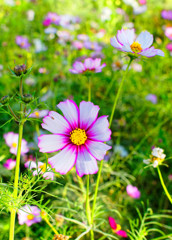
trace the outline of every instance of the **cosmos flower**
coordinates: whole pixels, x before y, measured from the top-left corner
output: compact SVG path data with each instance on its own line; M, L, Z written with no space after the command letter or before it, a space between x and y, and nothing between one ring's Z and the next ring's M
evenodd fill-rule
M10 152L15 155L17 155L17 154L18 138L19 134L13 132L9 132L5 134L4 133L4 138L6 143L10 148ZM27 145L27 141L24 139L22 139L21 148L21 155L23 155L29 151L29 149Z
M153 103L154 104L158 103L157 102L157 96L154 94L149 94L146 96L146 100L147 100Z
M152 57L156 55L163 56L164 56L164 52L158 49L156 49L152 46L153 47L149 47L152 45L153 41L153 35L146 31L143 31L135 40L135 30L133 29L121 29L123 30L118 30L117 34L117 38L115 37L111 38L111 45L121 51L122 51L134 54L134 56L140 55L148 57Z
M169 20L172 20L172 10L162 10L161 14L162 18Z
M115 219L111 217L108 218L111 229L112 227L113 232L122 237L127 238L128 237L126 232L123 230L121 230L121 226L120 225L116 223Z
M16 165L16 160L11 159L7 159L5 163L2 165L9 170L12 170Z
M102 71L102 68L106 66L106 65L104 62L101 66L101 59L99 58L94 59L90 58L86 58L88 59L85 59L84 63L77 61L73 64L73 69L69 69L70 72L74 74L78 74L82 73L89 72L89 71L97 73Z
M46 16L43 22L44 27L45 26L48 26L52 23L56 25L59 25L61 18L60 16L53 12L49 12Z
M19 208L18 215L18 220L20 225L22 225L26 223L27 226L30 226L35 223L41 222L42 219L40 215L41 211L37 206L34 206L27 205L23 206L20 210Z
M40 67L38 71L40 72L38 73L45 74L47 71L47 69L43 67L41 69Z
M161 165L164 160L166 156L164 153L164 150L158 147L157 147L153 148L153 149L151 153L150 159L143 160L144 163L147 164L152 164L155 169L158 165Z
M140 192L137 187L130 185L129 184L126 188L127 194L131 197L135 199L139 199L141 194L140 193Z
M72 45L75 49L81 50L83 47L83 43L80 41L74 41L73 40Z
M27 38L26 37L18 36L16 38L16 44L22 48L24 49L28 49L30 47L30 43L29 43Z
M77 39L81 41L88 41L89 40L89 36L85 34L79 34L78 36L77 34Z
M172 52L172 43L168 43L166 46L166 47L170 52L171 54Z
M102 50L102 46L97 43L98 42L92 42L88 40L89 41L85 41L84 44L84 46L86 49L93 50L98 52Z
M49 112L49 110L40 110L36 109L34 112L29 115L29 117L34 118L41 118L47 116Z
M172 27L167 27L165 30L165 34L171 41L172 39Z
M24 165L26 166L24 167L31 169L36 169L33 172L33 176L37 175L42 174L43 178L48 179L52 179L53 181L54 177L54 174L49 166L45 163L41 162L27 161Z
M34 20L35 12L33 10L29 10L26 12L28 21L33 21Z
M84 175L97 173L98 169L97 162L96 160L102 160L107 152L111 147L105 144L106 141L110 140L111 132L109 128L109 123L106 116L102 116L98 118L99 107L90 102L81 101L79 108L73 100L67 100L63 102L60 102L57 106L63 112L64 117L58 113L53 111L50 111L48 116L43 119L42 127L47 130L54 134L41 135L38 139L39 139L38 145L40 149L40 152L48 152L46 153L54 152L62 150L49 159L48 162L56 171L62 174L65 174L72 169L75 164L77 174L81 177Z

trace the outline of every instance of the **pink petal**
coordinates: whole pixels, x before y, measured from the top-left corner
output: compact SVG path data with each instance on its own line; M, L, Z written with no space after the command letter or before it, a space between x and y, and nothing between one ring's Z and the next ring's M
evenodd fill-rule
M86 129L84 130L88 129L89 126L97 119L98 113L100 108L96 105L95 106L92 102L88 102L82 101L80 104L79 108L80 116L80 128L82 129Z
M83 63L81 62L76 62L73 64L73 68L79 73L83 73L81 72L85 71L85 68Z
M98 169L97 162L95 158L90 154L89 153L84 145L82 145L78 147L78 156L76 162L76 170L77 174L81 177L84 175L93 174L97 173Z
M73 129L77 128L78 126L79 111L78 107L74 101L72 100L67 100L63 102L60 102L57 106L63 113L64 116L67 120Z
M68 137L64 135L50 134L45 134L47 135L42 135L38 137L39 142L38 143L38 147L40 148L40 152L46 152L48 153L57 151L65 147L66 144L69 143L69 137Z
M85 68L90 70L94 67L94 63L92 59L91 58L87 58L87 60L86 58L84 62Z
M112 229L116 230L117 226L117 224L114 218L110 217L108 218L109 222L109 223Z
M140 33L136 40L137 43L138 41L141 45L142 49L148 48L152 45L153 41L153 35L151 34L147 31L144 31Z
M112 46L120 50L122 46L117 40L115 36L113 38L112 37L110 41Z
M116 232L116 234L125 238L127 238L128 237L126 232L122 230L120 230Z
M51 168L55 168L56 171L62 174L66 174L67 172L71 170L74 165L76 161L77 155L77 149L74 145L70 144L69 144L60 152L54 156L50 158L49 159L48 163L53 167Z
M130 49L130 45L134 42L135 34L134 29L121 29L123 30L118 30L117 34L117 38L118 42L124 46L125 47L125 51L132 52L131 47Z
M94 68L96 68L100 67L101 61L101 59L100 58L96 58L94 61Z
M143 51L138 54L148 57L152 57L156 55L163 56L164 56L164 52L158 49L156 49L153 47L145 49Z
M101 142L94 141L88 140L87 139L86 143L85 143L88 150L93 156L95 158L98 160L101 160L105 158L103 157L107 154L106 153L110 148L111 150L111 146L109 146Z
M108 116L103 116L99 117L95 123L88 129L87 133L88 139L91 139L92 140L104 142L110 140L111 132L111 130L109 128L109 123L107 119Z
M69 124L64 117L59 114L59 113L52 111L50 111L48 116L44 117L43 120L42 127L47 130L53 133L64 134L68 134L71 130L71 128Z

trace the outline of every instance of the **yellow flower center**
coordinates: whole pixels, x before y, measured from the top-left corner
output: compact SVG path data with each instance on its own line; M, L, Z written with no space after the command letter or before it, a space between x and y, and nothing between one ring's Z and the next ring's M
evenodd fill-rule
M24 46L26 44L23 42L21 42L21 46Z
M40 113L39 115L39 112L35 112L35 116L38 117L39 117Z
M71 132L69 133L71 134L70 138L71 142L78 146L84 144L87 139L87 136L85 130L78 128L77 128Z
M47 166L45 162L43 165L39 166L39 168L40 168L42 172L46 172Z
M116 229L113 229L113 230L115 233L121 230L121 227L118 223Z
M12 143L12 147L16 148L17 147L17 143L13 142L15 143Z
M30 214L28 215L27 216L28 221L29 220L33 220L34 219L34 215Z
M131 49L134 53L138 53L142 51L142 49L141 44L137 42L133 42L130 47L131 47Z

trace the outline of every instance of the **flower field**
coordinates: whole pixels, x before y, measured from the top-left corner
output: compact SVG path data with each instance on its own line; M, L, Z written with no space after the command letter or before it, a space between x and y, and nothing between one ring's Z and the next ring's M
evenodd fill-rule
M74 0L1 0L0 5L0 27L1 31L0 48L0 189L0 240L106 240L119 239L142 240L172 240L172 149L172 84L172 4L170 0Z

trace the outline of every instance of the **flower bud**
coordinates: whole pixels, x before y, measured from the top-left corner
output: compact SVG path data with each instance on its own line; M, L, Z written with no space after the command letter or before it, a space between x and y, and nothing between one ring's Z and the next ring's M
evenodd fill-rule
M26 103L29 103L34 99L32 95L30 94L24 94L22 97L22 101Z
M9 102L10 98L7 94L6 96L4 96L0 99L0 103L4 105L5 104Z
M23 65L16 65L14 68L14 73L17 75L15 76L19 76L26 73L27 72L27 68L25 64L21 64Z

